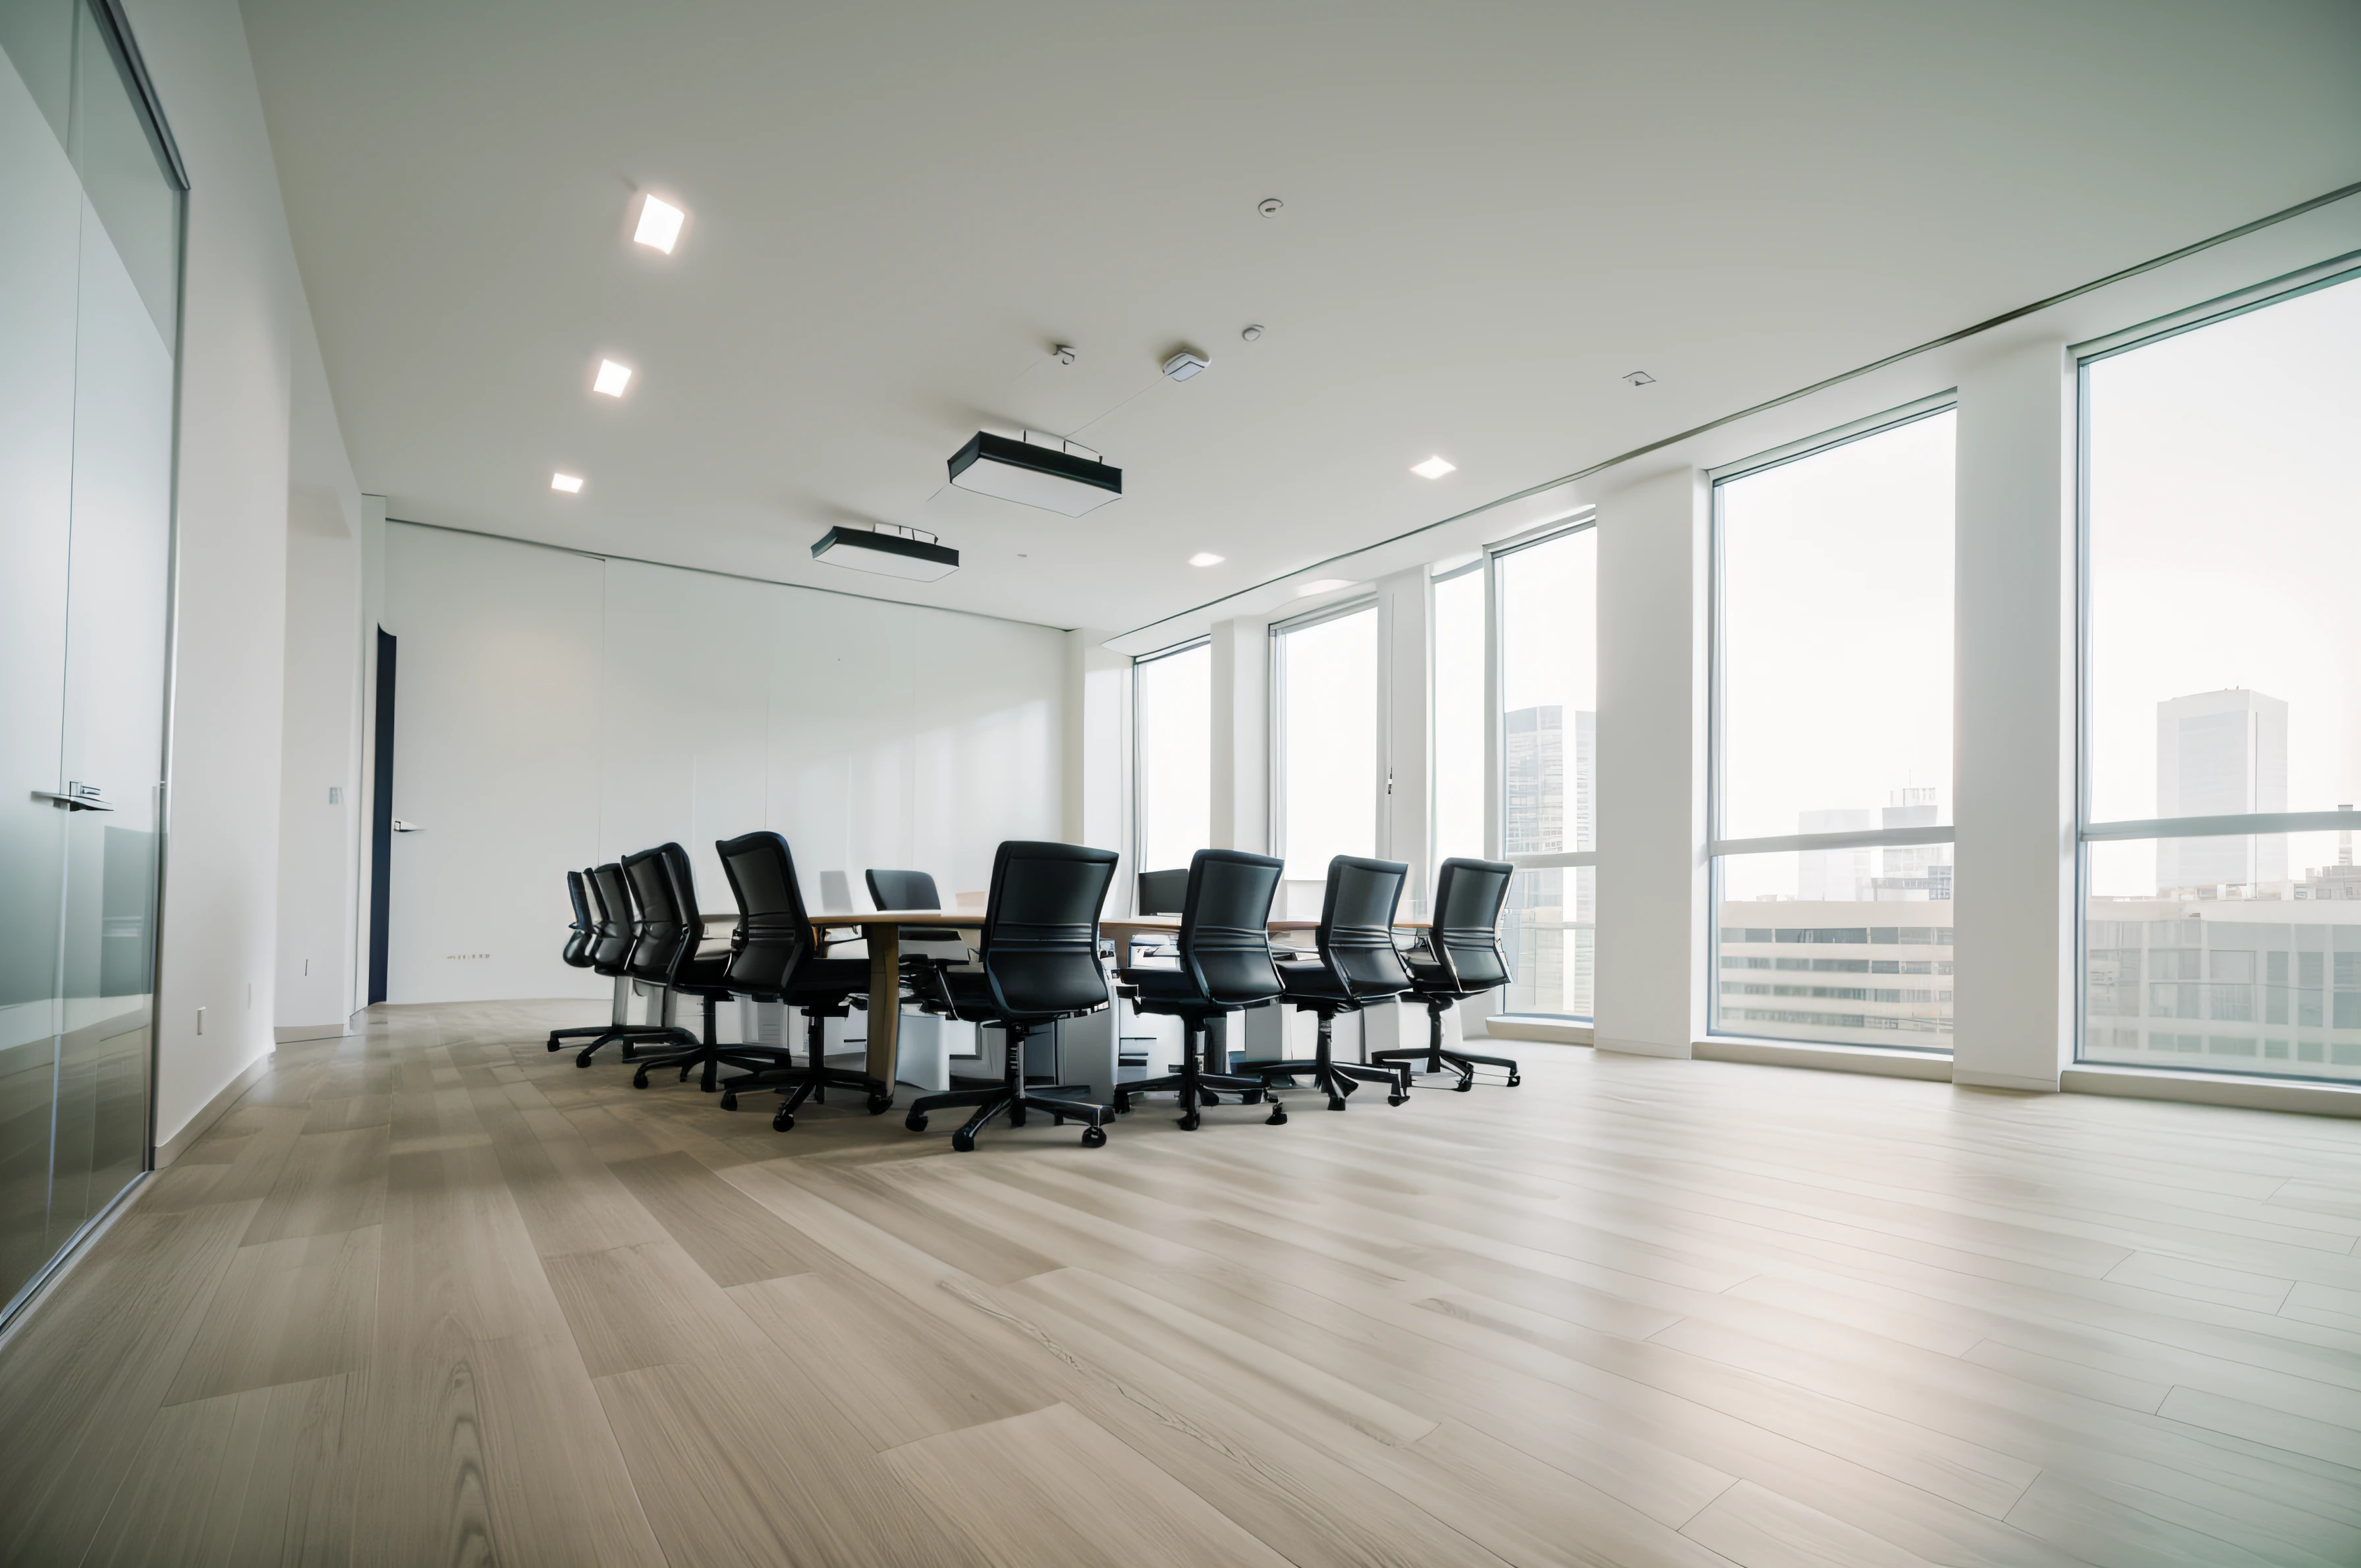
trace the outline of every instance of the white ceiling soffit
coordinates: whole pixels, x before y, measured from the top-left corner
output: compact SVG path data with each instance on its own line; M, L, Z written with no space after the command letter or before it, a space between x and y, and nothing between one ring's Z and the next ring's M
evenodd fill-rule
M1334 7L881 5L829 8L244 0L276 158L346 440L362 483L400 517L791 582L841 586L808 549L835 524L917 526L961 551L961 570L933 585L874 580L885 596L1061 626L1139 627L1518 492L2317 195L2352 179L2361 134L2361 5L2099 0L2054 8L1798 3ZM977 430L1075 436L1124 471L1124 499L1072 520L949 486L944 463ZM680 203L689 218L671 257L629 244L627 211L641 190ZM622 400L589 396L588 371L608 356L637 371ZM1158 367L1183 346L1212 362L1185 384ZM1439 453L1457 470L1430 482L1409 466ZM554 469L586 476L581 495L551 492Z

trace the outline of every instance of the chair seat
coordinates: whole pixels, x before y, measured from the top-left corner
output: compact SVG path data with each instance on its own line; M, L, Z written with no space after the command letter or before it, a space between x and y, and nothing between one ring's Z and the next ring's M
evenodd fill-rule
M1456 990L1452 978L1439 963L1407 959L1405 966L1414 985L1422 991L1450 991Z
M727 975L731 954L725 948L712 952L700 952L683 959L675 970L672 981L673 990L700 994L709 992L725 996L732 993Z
M1118 978L1137 992L1133 1003L1140 1012L1154 1014L1219 1013L1231 1011L1210 1002L1189 973L1179 967L1144 966L1117 970Z
M1281 963L1277 966L1286 996L1345 1002L1353 1000L1350 995L1338 982L1325 965L1318 963Z
M867 959L808 958L797 965L789 978L785 999L791 1003L808 998L865 993L871 987L871 966Z

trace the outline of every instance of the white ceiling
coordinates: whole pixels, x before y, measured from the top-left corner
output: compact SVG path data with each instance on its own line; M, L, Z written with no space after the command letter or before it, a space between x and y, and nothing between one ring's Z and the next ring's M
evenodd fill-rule
M357 477L398 517L1039 621L1120 630L1539 482L2322 193L2361 170L2361 7L2344 0L2027 0L2015 5L1745 0L1591 4L770 4L428 0L243 0L294 237ZM976 428L1073 433L1126 470L1126 499L1079 521L946 488L944 461ZM808 544L835 522L922 526L963 552L961 572L919 586L814 565ZM625 207L644 188L684 203L690 227L669 259L627 243ZM620 405L588 390L601 354L640 371ZM1162 381L1157 362L1184 344L1213 359L1189 384ZM1406 471L1433 452L1459 465L1439 482ZM546 488L557 467L587 476L578 498Z

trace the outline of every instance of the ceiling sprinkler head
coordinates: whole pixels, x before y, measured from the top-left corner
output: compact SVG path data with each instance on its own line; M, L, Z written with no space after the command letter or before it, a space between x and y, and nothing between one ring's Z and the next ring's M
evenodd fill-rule
M1070 366L1074 363L1077 357L1077 352L1071 345L1058 344L1051 348L1051 356L1061 365Z
M1248 324L1242 329L1240 335L1243 341L1250 343L1257 341L1264 334L1265 328L1259 324Z
M1260 215L1266 218L1275 217L1283 208L1283 202L1276 197L1266 197L1257 203L1257 210Z
M1654 383L1655 378L1642 369L1624 374L1620 378L1635 389Z
M1174 354L1163 363L1161 368L1164 375L1174 381L1184 381L1196 376L1208 367L1209 358L1193 351L1183 350Z

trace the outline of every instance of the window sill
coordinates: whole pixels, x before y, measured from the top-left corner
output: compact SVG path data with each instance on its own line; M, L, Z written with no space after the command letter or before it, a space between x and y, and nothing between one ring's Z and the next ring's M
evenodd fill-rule
M1486 1034L1492 1038L1583 1046L1595 1045L1593 1025L1567 1020L1562 1021L1532 1015L1493 1015L1485 1020Z
M1948 1082L1953 1075L1950 1056L1869 1047L1839 1047L1747 1038L1713 1036L1693 1042L1693 1058L1839 1071Z
M2094 1064L2075 1064L2061 1070L2060 1091L2361 1119L2361 1086L2228 1074Z

